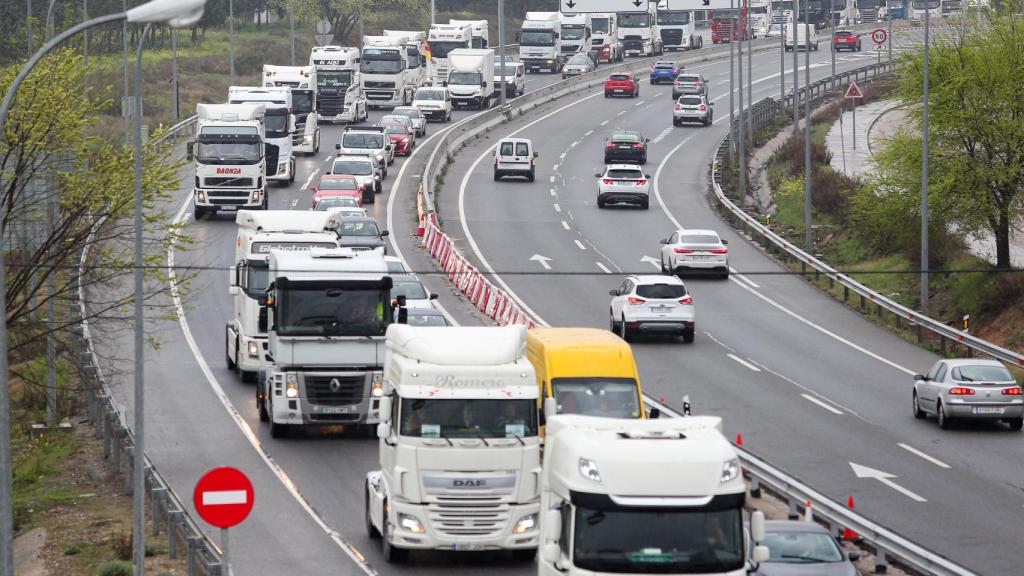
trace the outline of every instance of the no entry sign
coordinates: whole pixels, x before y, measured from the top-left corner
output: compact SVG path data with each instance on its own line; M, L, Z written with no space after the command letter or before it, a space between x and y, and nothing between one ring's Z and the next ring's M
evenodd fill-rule
M194 505L199 515L210 525L221 528L230 528L244 521L251 511L254 503L254 492L252 484L245 474L233 467L221 467L210 470L197 483L194 492Z

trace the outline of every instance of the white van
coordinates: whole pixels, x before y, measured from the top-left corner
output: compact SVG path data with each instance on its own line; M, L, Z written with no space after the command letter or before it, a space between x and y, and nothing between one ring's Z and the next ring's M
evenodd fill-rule
M452 111L452 103L450 94L447 88L435 86L417 88L413 98L412 106L418 109L429 120L437 120L443 122L447 122L451 119Z
M506 57L504 73L499 57L495 57L494 64L495 71L494 76L495 87L494 88L495 100L501 89L500 85L502 76L504 75L506 96L508 99L522 95L525 91L525 66L522 62Z
M797 49L805 49L809 48L814 51L818 50L819 39L815 25L806 26L804 23L797 22L796 27L796 39ZM793 28L791 22L784 27L785 44L784 45L787 52L793 50ZM810 39L807 38L807 28L810 28Z
M494 182L505 176L524 176L529 183L535 181L535 160L539 155L534 149L531 140L523 138L504 138L499 141L495 149L494 171L493 176Z

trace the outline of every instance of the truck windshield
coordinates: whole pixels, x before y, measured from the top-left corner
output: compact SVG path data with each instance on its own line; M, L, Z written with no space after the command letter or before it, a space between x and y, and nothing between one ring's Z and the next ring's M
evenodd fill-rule
M641 408L636 381L631 378L552 378L552 395L556 400L557 412L561 414L578 414L614 418L641 418Z
M657 13L657 20L659 25L685 25L690 23L690 12L686 11L667 11L659 10Z
M264 294L269 283L269 268L266 260L248 260L246 268L246 281L245 292L248 297L255 299Z
M584 38L586 30L584 25L572 24L574 25L563 25L561 29L561 36L562 40L579 40Z
M449 84L456 85L469 85L476 86L480 85L482 78L480 72L452 72L449 79Z
M489 438L532 437L537 435L537 415L536 400L519 399L492 400L488 399L402 399L400 435L427 438ZM456 386L464 381L467 386L477 386L478 378L460 379L456 376L445 385Z
M202 164L231 164L244 165L257 163L261 159L259 142L227 142L205 141L201 139L197 142L196 151L196 161Z
M390 319L390 306L386 306L387 290L375 288L339 287L324 287L320 281L314 286L304 286L298 282L289 282L287 289L276 289L277 301L274 309L275 321L274 331L283 336L383 336Z
M349 70L335 71L323 71L317 70L317 85L319 90L328 90L332 91L339 90L344 90L352 84L353 71Z
M592 32L595 34L605 34L609 33L609 18L592 18Z
M531 31L525 30L520 33L520 46L555 46L556 36L554 32L549 30Z
M650 26L650 13L621 13L618 15L619 19L619 28L644 28Z
M469 41L440 41L430 40L429 45L431 49L431 58L447 58L449 53L453 50L461 48L469 48Z
M684 508L618 508L614 510L603 510L577 506L575 512L573 563L581 569L605 573L667 573L676 574L699 573L724 573L743 568L745 560L741 509L710 510L706 507Z
M307 114L313 110L313 91L299 91L292 89L293 109L296 114Z
M402 72L404 67L398 52L385 52L378 54L368 54L364 51L360 69L362 73L396 74Z
M288 116L284 114L278 115L273 115L267 114L264 119L265 123L266 138L280 138L290 136L288 129Z

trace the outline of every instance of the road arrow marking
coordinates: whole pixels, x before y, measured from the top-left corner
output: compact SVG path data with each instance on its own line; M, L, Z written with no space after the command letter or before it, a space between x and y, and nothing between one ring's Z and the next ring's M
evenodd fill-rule
M657 259L646 255L641 258L641 262L647 262L656 268L660 270L661 268L661 262Z
M545 270L550 270L551 266L548 263L551 259L542 255L534 254L529 260L538 262L542 265Z
M927 502L926 499L892 481L891 478L899 477L891 474L865 466L850 462L849 464L858 478L873 478L912 499L918 502Z

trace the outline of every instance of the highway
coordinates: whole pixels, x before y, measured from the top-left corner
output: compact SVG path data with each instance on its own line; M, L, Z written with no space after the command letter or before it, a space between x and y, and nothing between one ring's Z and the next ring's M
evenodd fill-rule
M885 332L781 269L717 218L706 201L708 160L728 126L727 61L688 66L710 77L717 122L711 128L671 128L669 86L642 85L640 99L604 99L596 89L556 101L504 125L459 153L445 178L438 206L446 230L483 270L487 263L540 320L553 325L607 326L608 290L619 285L625 272L657 272L643 257L658 257L658 241L678 225L715 228L730 241L731 264L740 273L728 281L686 280L697 301L698 335L693 345L646 340L634 344L646 393L675 407L689 393L696 412L722 415L729 434L742 433L747 448L840 501L853 494L860 512L987 575L1016 573L1010 553L1021 540L1017 533L992 527L1016 527L1022 516L1019 436L978 426L940 433L933 421L915 421L910 414L910 374L926 370L936 357ZM377 467L377 439L350 437L329 429L275 441L257 419L253 386L240 382L224 363L224 328L232 310L226 268L234 262L234 215L191 222L191 167L184 168L174 210L195 246L172 254L174 266L198 269L184 293L183 318L150 318L150 332L161 344L147 355L147 451L175 490L188 502L194 482L210 467L229 465L245 470L256 487L256 507L247 521L232 532L232 564L236 574L452 574L530 574L536 569L501 555L414 553L408 566L387 566L363 525L364 473ZM451 125L431 123L411 158L396 160L382 193L367 211L392 232L390 251L401 255L460 323L481 323L480 316L457 297L416 244L415 188L436 134L475 112L457 112ZM594 174L601 165L602 137L615 127L639 129L652 139L647 170L655 179L658 200L648 210L596 209ZM541 153L537 182L492 182L487 155L496 138L513 133L533 139ZM308 185L326 166L343 126L322 125L320 155L298 158L295 184L270 190L271 209L306 209L309 205ZM778 52L754 56L755 99L779 94ZM875 55L865 52L838 56L837 70L872 63ZM829 74L828 51L812 53L812 80ZM894 474L893 479L856 478L850 462ZM130 374L115 381L117 401L130 407ZM116 334L98 345L111 355L129 342ZM527 91L560 79L557 75L528 75ZM551 258L549 272L528 259L536 253Z

